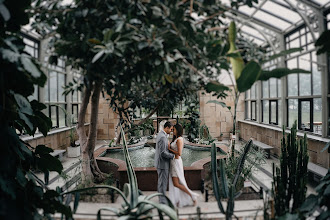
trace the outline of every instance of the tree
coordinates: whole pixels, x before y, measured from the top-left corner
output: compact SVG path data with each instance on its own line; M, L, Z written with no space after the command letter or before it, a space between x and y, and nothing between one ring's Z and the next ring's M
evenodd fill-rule
M8 1L0 1L0 63L1 67L0 76L0 136L1 140L0 155L0 219L40 219L44 216L51 219L50 213L59 212L65 214L68 218L72 216L70 207L66 207L62 202L59 191L49 190L46 185L49 177L49 171L54 171L61 173L63 168L59 160L49 154L54 150L43 145L39 145L35 148L20 139L18 133L23 134L35 135L37 128L45 137L51 126L51 120L41 112L46 106L36 100L29 101L29 97L34 93L34 85L44 86L46 80L46 76L40 69L37 61L24 51L24 44L22 38L19 33L21 25L29 23L29 17L25 12L26 8L30 6L31 1L27 0L12 0ZM45 175L45 181L43 181L34 174L34 170L42 171Z
M221 24L217 16L223 13L222 9L212 1L201 3L193 1L192 8L189 1L124 1L77 0L70 6L61 6L58 1L36 2L36 7L30 12L35 14L36 28L43 27L38 31L53 36L54 40L55 56L66 56L69 65L84 70L84 88L82 104L79 114L77 130L83 151L83 181L95 178L101 180L102 176L93 157L96 137L98 102L100 93L103 87L110 97L110 106L115 109L123 120L130 121L130 110L136 106L150 109L152 112L163 106L173 106L190 94L200 89L209 80L217 76L209 69L218 62L218 58L226 53L226 41L222 41L219 33L212 33L204 31L207 27ZM84 125L86 109L91 96L91 122L88 135L85 135ZM197 21L191 15L192 9L197 14L203 14L204 18Z

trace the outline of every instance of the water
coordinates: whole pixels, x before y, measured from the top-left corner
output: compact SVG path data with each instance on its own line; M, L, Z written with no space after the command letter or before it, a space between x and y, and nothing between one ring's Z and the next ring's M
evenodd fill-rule
M145 148L129 151L129 152L133 166L134 167L154 167L154 161L155 149L152 147L143 147ZM192 163L201 159L208 157L210 157L210 151L205 151L193 150L185 147L183 150L181 157L182 157L184 167L185 166L191 166ZM117 151L119 152L109 152L104 156L107 157L123 160L124 162L124 156L122 151Z

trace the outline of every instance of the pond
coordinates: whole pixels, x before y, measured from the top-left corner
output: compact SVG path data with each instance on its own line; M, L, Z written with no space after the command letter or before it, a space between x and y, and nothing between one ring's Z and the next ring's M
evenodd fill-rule
M152 147L146 146L141 148L140 148L132 150L131 148L129 152L133 166L134 167L154 167L154 161L155 149ZM210 149L203 149L200 147L194 147L194 148L187 146L185 146L183 150L182 155L183 164L186 168L186 166L191 166L191 164L201 159L208 157L210 157ZM124 156L122 150L118 151L118 150L114 151L110 149L105 156L106 157L123 160L124 162Z

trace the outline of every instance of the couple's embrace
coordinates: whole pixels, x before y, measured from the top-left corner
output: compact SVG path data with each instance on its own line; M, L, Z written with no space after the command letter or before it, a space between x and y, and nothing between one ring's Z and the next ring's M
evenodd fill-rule
M158 192L162 193L166 196L167 185L169 189L169 197L173 204L179 207L194 205L196 205L196 199L198 195L190 190L187 185L184 175L183 164L181 156L183 149L184 144L183 133L183 127L179 124L172 125L168 120L163 126L161 122L160 131L157 136L156 142L155 163L155 167L157 168L158 178L158 187L157 185ZM167 204L167 199L163 196L159 196L159 203ZM171 132L173 130L173 138L170 143L167 137Z

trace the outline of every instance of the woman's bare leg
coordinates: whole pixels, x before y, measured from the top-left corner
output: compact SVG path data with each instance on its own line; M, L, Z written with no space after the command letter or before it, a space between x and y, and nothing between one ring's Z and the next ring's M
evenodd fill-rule
M186 193L192 198L194 205L196 205L196 200L194 200L192 196L188 190L185 186L179 183L179 178L177 177L172 177L173 185Z

